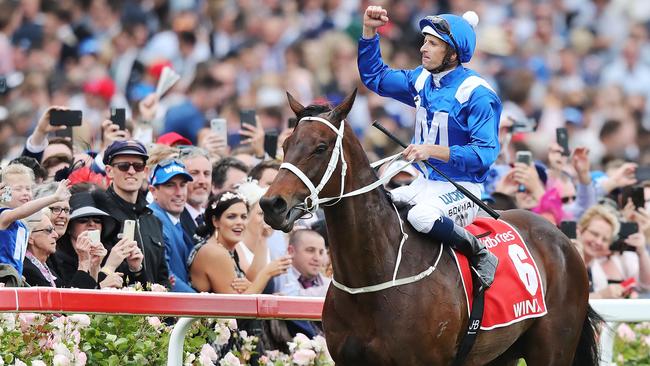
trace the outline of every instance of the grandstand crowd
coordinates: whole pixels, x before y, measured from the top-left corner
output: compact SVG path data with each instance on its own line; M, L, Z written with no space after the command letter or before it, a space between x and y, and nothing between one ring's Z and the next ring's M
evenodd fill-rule
M284 140L291 134L293 114L287 104L286 90L303 104L336 104L357 87L359 94L347 120L362 142L371 162L401 149L370 125L375 120L405 140L411 137L415 117L413 108L367 91L357 71L357 48L364 8L379 3L391 13L390 22L379 30L384 61L395 68L408 69L420 65L418 20L429 14L478 12L477 50L469 66L488 80L503 102L499 136L502 152L490 172L481 198L495 209L530 209L556 224L571 238L582 255L591 280L591 298L644 298L650 290L650 139L650 2L643 0L507 0L417 1L305 0L0 0L0 157L2 161L0 202L0 280L8 286L48 286L100 289L128 287L136 282L164 285L169 291L325 296L332 273L327 254L327 237L322 214L300 221L290 234L275 231L264 223L259 201L279 170ZM63 127L52 123L60 112L82 111L81 126ZM388 190L410 183L419 173L411 166L385 184ZM288 333L319 334L318 324L296 321L286 323ZM166 70L173 70L179 80L164 94L156 89ZM124 108L124 126L110 111ZM568 136L566 147L556 136L558 130ZM517 158L532 153L532 163ZM134 222L133 236L124 227Z

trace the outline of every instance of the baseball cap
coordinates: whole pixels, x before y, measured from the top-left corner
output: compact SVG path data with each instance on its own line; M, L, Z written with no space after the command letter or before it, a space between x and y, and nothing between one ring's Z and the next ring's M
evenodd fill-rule
M183 136L175 132L170 132L160 135L156 142L160 144L171 146L180 145L192 145L191 141Z
M115 93L116 89L115 83L108 77L104 77L96 80L89 81L85 83L83 88L84 92L90 94L98 96L102 98L109 103Z
M147 151L144 145L138 141L134 140L127 140L123 141L116 141L107 147L104 153L103 162L106 165L110 165L112 161L116 156L123 155L134 155L141 156L145 162L148 158Z
M188 181L193 181L191 175L186 172L185 165L181 162L175 159L168 159L160 162L154 167L150 179L150 184L154 186L166 183L174 177L180 175L184 177Z

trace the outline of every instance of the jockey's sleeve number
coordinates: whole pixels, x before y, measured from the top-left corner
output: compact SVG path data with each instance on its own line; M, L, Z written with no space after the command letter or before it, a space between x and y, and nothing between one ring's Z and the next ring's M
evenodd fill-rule
M529 263L522 262L529 258L522 247L516 244L508 245L508 254L512 261L518 273L520 279L532 297L536 295L539 285L538 280L534 266Z

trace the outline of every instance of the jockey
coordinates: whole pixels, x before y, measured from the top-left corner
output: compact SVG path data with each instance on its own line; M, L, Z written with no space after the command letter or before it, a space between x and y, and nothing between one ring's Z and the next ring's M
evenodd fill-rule
M488 288L493 282L498 260L479 240L464 229L477 215L479 207L451 184L420 161L426 160L479 198L489 168L499 154L498 127L502 107L500 99L487 82L474 71L463 67L462 63L469 62L475 49L476 39L474 28L479 20L475 12L468 12L462 17L449 14L425 17L419 23L424 39L421 49L422 65L412 70L392 70L382 61L376 29L388 22L387 11L379 6L370 6L365 10L362 37L359 41L358 66L361 78L367 87L382 96L390 97L416 108L415 135L403 154L407 160L415 159L420 175L409 185L395 189L390 193L395 201L414 204L408 213L408 220L415 229L449 245L466 255L478 273L483 289Z

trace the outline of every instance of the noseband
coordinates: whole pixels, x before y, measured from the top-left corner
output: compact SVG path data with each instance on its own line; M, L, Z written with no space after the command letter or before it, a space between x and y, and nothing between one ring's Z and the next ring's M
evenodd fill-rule
M305 185L310 191L310 195L305 198L301 208L309 213L315 212L318 208L320 204L336 199L336 202L329 204L332 205L338 202L343 196L344 187L347 168L347 164L345 160L342 141L344 133L345 120L341 120L339 129L322 117L303 117L298 123L305 121L317 121L324 124L334 131L337 135L335 145L326 170L318 186L314 186L310 179L297 167L290 163L285 162L281 164L280 169L287 169L294 173ZM342 164L341 173L341 184L339 197L333 198L319 199L318 195L325 185L327 184L338 164L339 156Z

